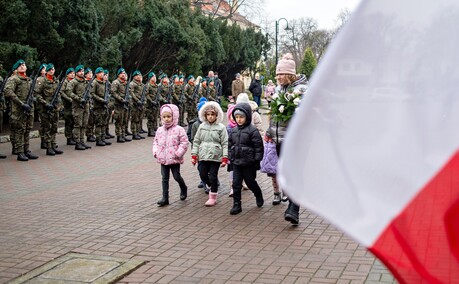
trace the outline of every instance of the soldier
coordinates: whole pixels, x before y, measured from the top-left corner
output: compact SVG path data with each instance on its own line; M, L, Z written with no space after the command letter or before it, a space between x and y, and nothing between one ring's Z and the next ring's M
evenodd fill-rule
M43 149L47 149L47 145L45 141L44 136L43 130L41 122L40 122L39 133L39 134L41 141L40 148ZM46 72L46 68L47 64L46 63L42 63L39 68L39 75L37 75L37 79L40 77L45 77ZM39 115L39 120L40 120L40 116Z
M214 84L214 79L210 78L208 80L208 84L207 97L208 101L217 101L217 90Z
M244 83L241 79L241 75L238 73L236 74L236 78L232 83L232 98L236 103L237 97L238 95L245 92L245 88Z
M140 71L136 70L133 74L133 80L129 84L129 93L131 97L132 104L131 105L131 129L134 141L135 140L145 139L146 138L138 134L141 128L142 119L140 118L142 112L143 106L145 102L141 102L141 98L144 87L144 85L142 82L142 75Z
M106 86L104 80L104 70L102 67L98 67L95 71L96 79L92 81L92 85L90 94L93 101L93 115L95 127L96 146L102 146L111 145L111 142L105 141L105 125L107 113L108 97L106 101L105 95L106 91Z
M107 111L105 126L105 139L110 139L116 137L113 135L109 132L109 128L110 120L112 116L112 112L114 108L113 100L111 97L110 92L111 88L111 84L109 80L109 72L106 68L104 71L104 82L106 85L106 92L108 92L107 97L109 98L107 108L106 107Z
M89 90L90 86L88 81L84 77L84 65L78 65L75 69L76 76L73 80L69 82L66 91L68 97L72 98L72 113L74 120L73 136L76 142L75 150L84 150L92 148L84 143L84 136L88 121L89 111Z
M160 84L159 91L160 106L169 103L170 99L169 97L171 93L170 92L170 88L169 79L167 75L168 74L162 73L159 78L161 82Z
M195 79L193 75L189 75L187 79L187 85L186 83L184 92L186 100L185 105L185 109L187 113L187 120L188 126L190 121L196 117L197 117L197 107L198 93L197 86L195 84Z
M74 68L68 68L65 74L66 76L65 80L61 88L60 93L63 102L64 110L65 131L64 132L67 139L67 145L77 145L74 139L73 134L74 121L72 113L72 97L67 96L66 92L69 82L75 78L75 73Z
M59 98L58 90L59 82L55 76L55 69L53 64L49 63L46 67L46 72L44 77L39 77L36 82L34 90L38 113L40 120L44 143L46 144L46 155L53 156L57 154L61 154L64 152L56 148L56 135L58 126L59 114L59 110L57 107L57 102Z
M5 96L11 99L11 120L14 130L14 144L15 150L18 154L17 159L19 161L27 161L30 159L38 159L38 157L31 152L29 148L30 131L33 126L34 117L33 96L33 91L31 88L33 84L32 79L26 76L27 67L24 60L20 59L14 64L12 69L18 72L10 78L8 80L5 87Z
M220 79L218 77L218 72L210 71L208 73L208 78L214 82L215 90L216 88L215 101L217 101L219 104L220 102L220 97L222 94L222 83Z
M160 102L159 97L158 86L156 83L156 77L154 72L150 72L148 75L148 82L145 84L147 85L146 98L147 103L146 106L147 125L148 131L148 137L152 137L155 136L156 131L159 127L158 123L159 113L159 104Z
M130 142L131 140L126 137L125 129L126 129L125 125L128 106L128 101L125 97L126 93L126 88L128 88L127 81L127 75L124 68L119 68L117 72L118 78L113 81L111 85L111 94L114 99L114 106L115 114L114 112L115 124L115 130L117 138L118 143Z
M208 97L208 78L203 78L201 81L201 85L199 89L199 97L203 97L207 99Z
M88 121L85 132L87 138L87 142L96 142L96 138L94 134L95 123L94 119L93 106L93 100L91 96L90 95L88 105L89 103L89 108ZM85 79L88 83L91 83L91 88L92 86L93 79L94 75L93 72L90 68L86 68L84 73Z
M180 82L180 77L176 75L172 75L173 86L172 84L171 100L170 102L178 107L179 111L180 126L183 126L181 121L183 113L182 115L183 110L182 103L182 99L181 99L184 87L181 81Z
M2 79L4 78L0 76L0 87L1 85L0 94L0 132L4 131L3 130L3 112L5 111L6 107L6 101L3 93L4 87L8 78ZM7 156L0 153L0 159L5 159L6 157ZM1 63L0 65L0 70L4 69L3 68L3 66Z

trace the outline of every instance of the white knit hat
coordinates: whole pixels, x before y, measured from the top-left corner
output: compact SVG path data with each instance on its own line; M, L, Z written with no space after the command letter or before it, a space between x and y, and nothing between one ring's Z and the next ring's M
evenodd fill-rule
M249 101L248 94L246 93L240 93L237 97L236 104L243 103L249 103Z

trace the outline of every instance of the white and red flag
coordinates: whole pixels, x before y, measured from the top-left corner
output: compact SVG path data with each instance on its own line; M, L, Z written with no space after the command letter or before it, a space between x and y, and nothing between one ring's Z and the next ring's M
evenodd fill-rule
M279 164L279 182L293 200L321 215L361 243L382 260L401 283L459 283L459 0L386 0L382 1L363 1L343 28L314 73L310 85L297 113L290 123Z

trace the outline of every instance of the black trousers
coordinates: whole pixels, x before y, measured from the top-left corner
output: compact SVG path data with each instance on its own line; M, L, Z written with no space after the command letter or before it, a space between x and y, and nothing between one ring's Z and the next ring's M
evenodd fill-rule
M239 166L233 164L233 197L234 203L241 203L241 197L242 183L244 180L249 189L253 192L255 196L259 196L262 192L256 180L256 174L257 170L256 170L255 166Z
M220 166L220 162L210 161L201 161L200 170L199 168L199 173L201 180L205 182L209 187L210 184L211 192L216 193L218 192L218 173Z
M174 180L178 182L179 186L182 191L186 189L187 187L184 180L181 175L180 172L180 164L174 164L170 165L161 165L162 185L163 192L163 196L168 198L169 188L170 171L172 173Z

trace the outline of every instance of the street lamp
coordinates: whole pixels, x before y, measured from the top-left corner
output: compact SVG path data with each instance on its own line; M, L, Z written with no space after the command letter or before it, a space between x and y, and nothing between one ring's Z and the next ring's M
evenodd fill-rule
M284 18L281 18L275 21L275 64L279 63L278 62L278 31L279 23L281 20L285 20L286 24L287 24L285 30L291 30L288 25L288 20Z

